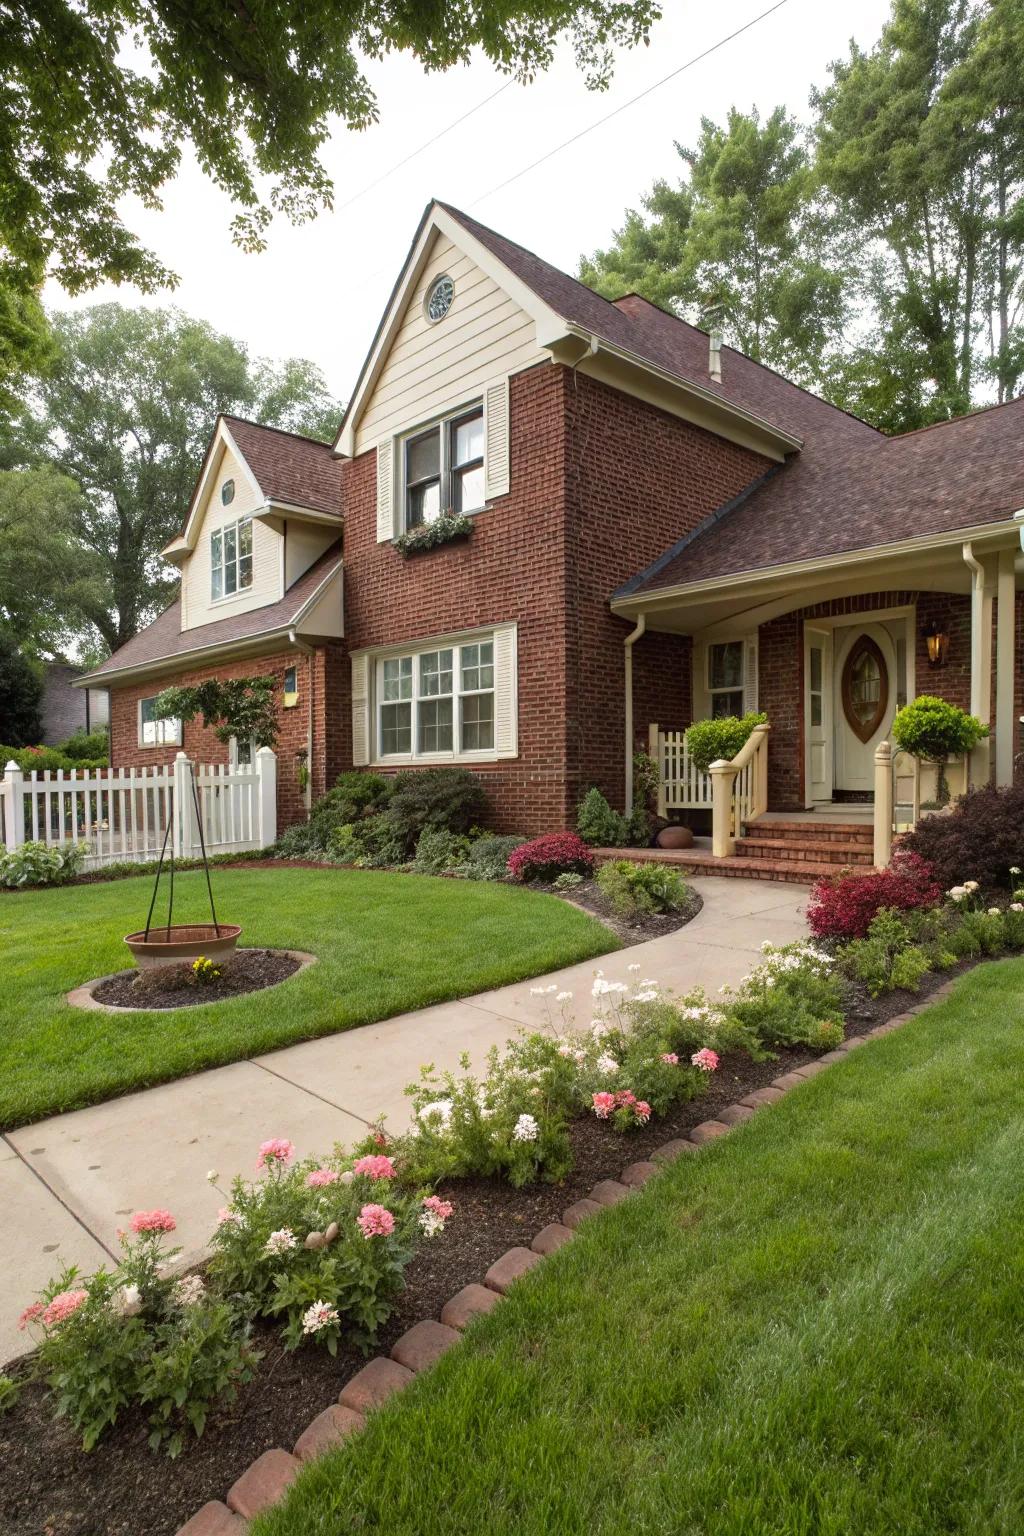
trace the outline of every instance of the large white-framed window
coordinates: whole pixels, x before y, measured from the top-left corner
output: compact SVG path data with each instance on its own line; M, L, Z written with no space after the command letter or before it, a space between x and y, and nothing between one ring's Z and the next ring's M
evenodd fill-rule
M143 747L153 747L167 745L181 746L182 742L182 722L176 718L157 719L154 712L157 694L140 700L138 708L138 744Z
M428 427L407 434L401 441L403 528L407 530L433 522L444 512L460 514L480 510L484 505L484 415L482 401L442 418Z
M496 754L496 680L494 635L489 635L376 658L375 667L375 758L383 762L449 759L487 758Z
M232 596L251 587L253 579L253 526L250 516L223 525L210 534L211 589L211 602Z
M729 640L709 644L707 648L707 676L706 680L710 717L741 716L744 712L744 668L745 648L743 640Z

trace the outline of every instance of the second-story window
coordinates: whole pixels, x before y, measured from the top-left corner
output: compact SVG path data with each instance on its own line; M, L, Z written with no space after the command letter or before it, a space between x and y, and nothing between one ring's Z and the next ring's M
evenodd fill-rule
M405 528L413 528L432 522L444 511L463 513L477 510L484 505L484 435L482 406L448 418L428 429L406 438L404 449Z
M211 600L232 595L251 587L253 578L253 532L251 519L247 518L225 525L211 533Z

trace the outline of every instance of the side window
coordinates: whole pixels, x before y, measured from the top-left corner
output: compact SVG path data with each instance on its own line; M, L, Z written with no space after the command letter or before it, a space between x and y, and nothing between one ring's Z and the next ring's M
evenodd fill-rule
M741 640L713 644L708 647L708 688L711 718L743 714L744 646Z
M283 702L286 708L295 707L298 703L299 697L297 675L297 668L293 666L286 668L284 675Z
M154 712L157 695L140 700L139 709L139 746L182 745L182 725L180 720L171 718L165 719L157 719Z

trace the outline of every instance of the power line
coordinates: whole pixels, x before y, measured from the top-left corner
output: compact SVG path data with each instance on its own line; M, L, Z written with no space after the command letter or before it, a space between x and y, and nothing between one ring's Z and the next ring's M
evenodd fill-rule
M456 128L493 101L512 85L513 80L507 80L494 91L411 152L338 206L336 211L341 212L369 193Z
M467 206L473 208L536 169L561 152L642 100L664 85L707 58L787 4L790 0L777 0L774 4L746 23L707 48L605 115L554 147L536 160L518 171L477 198Z

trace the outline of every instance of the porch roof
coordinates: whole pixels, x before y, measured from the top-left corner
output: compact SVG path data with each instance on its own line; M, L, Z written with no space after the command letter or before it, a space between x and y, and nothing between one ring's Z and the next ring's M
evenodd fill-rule
M612 596L615 607L640 608L642 598L665 598L678 589L772 574L803 562L828 562L857 551L878 552L910 540L945 536L1010 519L1024 504L1024 458L1019 451L1024 423L1023 398L895 438L834 433L773 469L701 523Z

